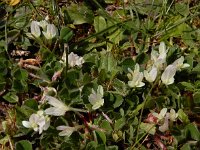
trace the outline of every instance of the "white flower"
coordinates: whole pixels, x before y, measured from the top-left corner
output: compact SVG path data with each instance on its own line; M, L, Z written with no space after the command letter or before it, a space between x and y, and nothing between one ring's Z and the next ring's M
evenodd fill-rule
M50 118L49 117L44 115L44 111L38 111L37 114L39 117L40 118L38 123L39 127L39 134L41 134L43 130L47 130L49 128L50 124Z
M164 132L168 130L169 128L169 113L166 113L166 116L165 116L163 125L160 126L159 129L161 132Z
M40 37L41 33L40 28L37 21L32 21L31 24L31 33L33 36L37 38Z
M186 63L182 63L184 62L184 58L182 55L180 58L174 61L172 65L176 66L177 70L181 70L183 68L189 67L190 65Z
M31 128L35 131L37 132L38 130L40 135L41 134L43 130L47 130L49 128L50 124L50 118L48 116L44 116L43 111L38 111L37 114L32 114L29 119L29 121L22 121L23 126L27 128Z
M89 102L93 105L92 108L94 110L95 110L101 107L102 105L103 107L104 102L103 95L104 91L103 93L103 87L100 85L99 85L96 93L93 88L92 91L92 92L88 97Z
M172 65L168 65L162 74L161 79L162 81L165 85L169 85L174 83L174 77L176 73L176 66Z
M57 32L57 29L54 24L49 24L48 23L46 32L44 31L42 31L42 32L46 38L46 39L50 40L48 39L52 39L56 36Z
M38 124L39 118L40 117L36 114L32 114L29 119L29 121L22 121L23 126L27 128L33 128L33 130L37 132L39 128L37 122Z
M127 74L128 77L130 81L128 81L128 85L131 87L141 87L145 85L142 81L143 79L143 73L139 71L140 69L139 64L136 64L135 67L134 73L129 67L128 69L130 73Z
M54 107L47 108L45 111L46 114L56 116L61 116L65 114L67 110L68 112L70 108L62 102L55 98L51 96L47 96L46 94L45 98L48 102L49 104L53 106Z
M154 64L158 69L162 70L164 62L165 64L166 62L166 58L168 50L166 50L166 47L164 42L161 42L159 46L159 53L153 50L152 49L151 56L151 60L155 61L154 62Z
M84 61L83 57L79 57L78 55L73 53L72 51L68 56L68 63L70 67L79 66L81 67L84 62ZM63 57L64 62L66 62L66 59Z
M164 42L161 42L159 46L159 55L158 59L164 60L162 61L165 62L166 62L166 58L168 50L166 50L166 46Z
M162 124L159 128L160 131L163 132L167 131L169 128L169 120L172 122L176 121L176 119L178 116L178 115L175 111L174 109L170 109L170 112L167 112L167 108L163 108L160 112L159 114L154 112L152 113L157 119L158 117L158 122L161 122ZM164 122L163 124L163 120L164 118Z
M49 23L45 20L41 20L43 21L38 22L38 24L41 28L42 27L43 30L46 30L46 28L48 24Z
M73 132L78 130L76 129L78 128L66 126L59 126L55 128L58 130L62 130L59 134L59 136L65 136L70 137Z
M174 109L170 109L169 118L171 121L176 121L177 116L178 118L178 113L176 113Z
M162 120L165 116L167 112L167 108L163 108L160 112L159 114L154 112L152 112L152 115L159 119L160 120Z
M154 82L157 76L157 68L153 66L151 70L150 71L144 70L144 75L145 79L149 82Z

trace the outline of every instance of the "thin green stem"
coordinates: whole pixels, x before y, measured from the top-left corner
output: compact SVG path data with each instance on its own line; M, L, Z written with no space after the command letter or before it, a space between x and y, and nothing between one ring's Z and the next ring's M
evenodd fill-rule
M68 59L69 47L67 43L64 43L63 47L64 45L63 49L64 47L64 52L66 55L66 63L65 61L66 65L65 63L66 66L64 72L65 70L65 80L67 76L68 69L69 65L68 67Z
M81 109L77 108L69 107L70 110L76 112L88 112L88 110Z
M150 133L148 133L154 126L155 128L155 124L152 124L152 125L148 130L147 132L142 135L142 136L138 141L138 142L134 142L136 143L131 147L131 150L135 147L139 141L140 141L146 136L148 136L146 135ZM140 145L137 147L141 147L141 143Z
M133 147L141 140L139 139L138 141L139 130L139 126L142 120L142 117L145 105L147 101L148 100L151 93L153 89L159 80L161 78L157 78L155 82L153 84L151 88L147 94L142 104L140 105L142 105L141 110L141 111L138 124L136 137L135 144L131 147Z

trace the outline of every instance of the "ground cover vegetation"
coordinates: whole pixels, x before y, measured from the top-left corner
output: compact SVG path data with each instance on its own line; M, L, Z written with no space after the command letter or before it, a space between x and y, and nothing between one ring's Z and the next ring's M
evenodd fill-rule
M178 149L185 150L200 149L200 116L200 21L200 2L195 0L73 0L0 0L0 132L0 150L30 150L34 149L41 150L77 150L122 150L153 149L174 150Z

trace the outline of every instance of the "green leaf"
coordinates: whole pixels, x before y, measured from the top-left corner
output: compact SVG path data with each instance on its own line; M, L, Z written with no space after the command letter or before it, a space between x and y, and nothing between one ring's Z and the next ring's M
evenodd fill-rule
M120 106L122 105L120 104L122 104L124 100L122 96L117 94L114 94L115 99L115 103L113 105L114 108L116 108Z
M74 34L73 35L73 31L69 28L67 27L63 27L60 32L60 37L61 41L63 41L65 43L69 42L72 38Z
M16 143L16 150L32 150L32 144L27 140L22 140Z
M106 37L110 40L109 41L113 42L111 43L107 43L107 51L111 51L113 47L115 44L119 44L119 43L123 38L123 32L125 32L121 29L117 29L110 35Z
M186 129L189 130L192 140L193 139L197 141L199 141L200 139L200 133L197 127L195 127L197 126L192 123L188 124L186 127Z
M7 94L3 96L4 99L10 103L17 103L19 99L17 95L16 96L16 92L8 92Z
M111 52L107 52L103 51L101 54L100 66L99 67L100 71L102 69L104 69L108 72L114 72L112 71L116 70L117 64L117 62Z
M103 143L104 144L106 144L106 136L104 132L100 131L96 131L97 135L99 136ZM97 142L100 143L102 142Z
M38 110L38 104L36 100L32 99L28 100L27 99L24 103L24 107L25 106L29 107L35 110Z
M186 124L190 122L187 115L186 115L182 109L179 109L177 113L178 113L178 117L182 122Z
M141 129L150 134L154 135L156 131L156 128L154 124L146 123L141 122L140 126L140 130Z
M105 129L107 133L112 131L113 130L110 124L107 120L103 120L101 124L101 128Z
M106 150L106 146L103 144L101 144L97 146L95 150Z
M200 64L197 64L192 70L192 72L196 73L200 73Z
M8 37L7 36L8 40L8 43L10 43L14 41L20 34L20 31L15 29L10 31L9 31L7 35Z
M135 63L132 58L126 58L126 60L125 58L121 64L120 64L123 70L123 71L127 72L128 68L133 69L134 69Z
M136 59L136 62L140 64L144 64L147 63L147 62L149 58L149 57L146 53L142 53L138 55Z
M103 31L105 29L106 29L107 26L106 21L102 16L98 16L94 18L94 28L97 33Z
M125 82L122 81L116 78L116 79L113 80L113 87L116 91L117 94L124 96L128 93L127 84L126 86Z
M93 141L92 141L88 143L85 149L88 150L95 150L97 146L97 142Z
M124 117L122 118L121 118L115 121L114 128L114 130L118 130L122 128L125 124L125 120L126 121Z
M189 4L183 3L176 3L175 6L176 11L182 15L186 17L187 16L189 15Z
M22 80L14 80L13 83L13 87L12 85L13 90L14 90L18 92L23 92L28 91L28 85L26 81Z
M67 14L73 22L73 24L77 24L75 25L86 23L92 23L93 21L94 15L91 9L86 5L84 4L86 3L82 3L76 4L72 3L71 5L67 7L67 11L66 12Z
M180 149L181 150L191 150L190 144L188 143L184 144Z
M184 87L185 90L193 91L195 88L192 83L186 82L180 82L179 85L183 87Z
M21 80L27 80L28 76L28 74L27 70L19 68L18 69L14 71L13 75L16 79Z
M195 103L200 103L200 91L197 91L199 92L195 92L193 95L193 98Z

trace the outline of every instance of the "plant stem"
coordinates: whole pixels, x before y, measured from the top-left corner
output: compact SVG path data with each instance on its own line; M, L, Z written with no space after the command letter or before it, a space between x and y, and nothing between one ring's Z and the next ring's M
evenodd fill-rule
M70 107L68 108L72 111L79 112L89 112L86 110L77 108Z
M147 94L142 104L140 105L142 105L141 110L141 111L138 124L136 137L135 144L131 147L133 148L141 139L141 137L138 141L139 130L139 126L142 120L142 117L145 105L153 89L159 80L161 78L157 78L155 82L153 84L151 88Z
M65 75L65 80L67 76L68 66L68 59L69 47L67 43L64 43L64 52L66 55L66 62ZM66 84L67 84L67 83L66 82Z

